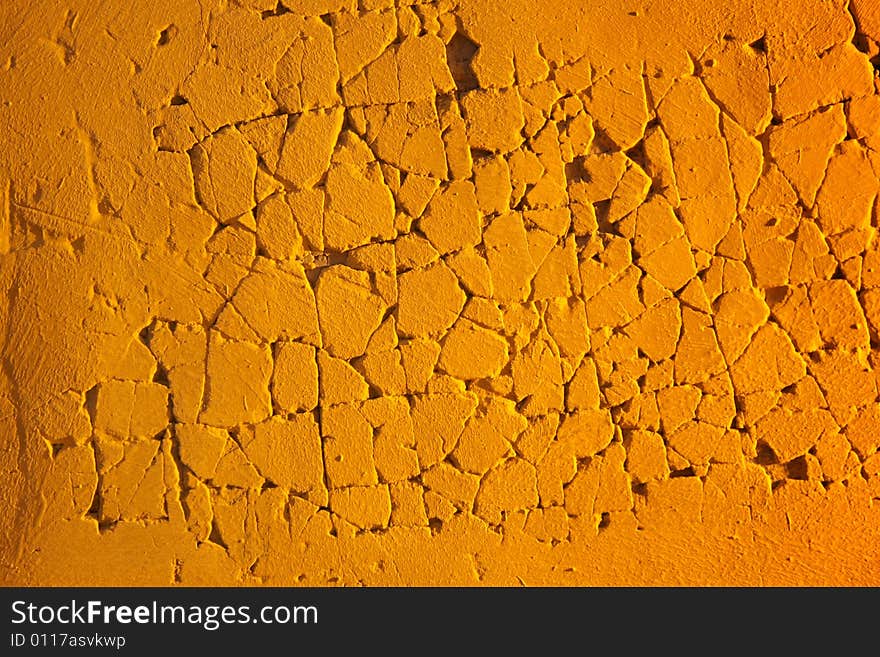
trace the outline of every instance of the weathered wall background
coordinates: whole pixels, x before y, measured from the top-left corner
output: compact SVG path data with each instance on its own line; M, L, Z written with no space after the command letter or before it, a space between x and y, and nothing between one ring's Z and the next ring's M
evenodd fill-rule
M869 0L633 2L563 1L268 0L111 2L7 1L0 8L0 415L3 527L0 550L3 583L21 585L100 584L878 584L880 538L880 253L878 249L880 5Z

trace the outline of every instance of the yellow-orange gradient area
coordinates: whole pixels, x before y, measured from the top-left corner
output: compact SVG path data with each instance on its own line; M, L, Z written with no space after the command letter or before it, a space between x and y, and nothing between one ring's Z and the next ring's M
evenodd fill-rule
M0 563L3 583L19 585L792 585L880 584L880 249L878 243L880 168L880 4L872 0L631 0L137 0L13 0L0 6L0 474L3 478Z

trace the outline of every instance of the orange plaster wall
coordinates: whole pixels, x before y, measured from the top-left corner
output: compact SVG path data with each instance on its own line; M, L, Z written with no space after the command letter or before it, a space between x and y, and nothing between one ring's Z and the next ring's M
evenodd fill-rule
M11 1L0 5L0 470L0 572L5 585L876 585L880 579L880 349L880 256L877 237L880 182L879 10L872 0L631 2L506 0L153 0L145 2Z

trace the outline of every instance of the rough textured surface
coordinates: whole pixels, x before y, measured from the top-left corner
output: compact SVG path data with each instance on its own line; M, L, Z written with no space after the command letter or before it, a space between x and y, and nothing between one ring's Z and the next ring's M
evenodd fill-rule
M10 0L0 6L0 405L2 504L0 571L5 584L368 584L876 584L880 579L880 247L878 241L880 170L880 14L874 0L631 2L506 0L154 0L134 3Z

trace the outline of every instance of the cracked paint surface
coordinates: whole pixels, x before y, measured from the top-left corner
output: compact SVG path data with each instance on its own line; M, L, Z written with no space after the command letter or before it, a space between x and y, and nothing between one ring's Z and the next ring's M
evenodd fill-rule
M687 2L551 2L455 0L160 0L132 3L6 1L0 9L0 316L3 527L0 560L4 583L22 585L292 585L877 584L880 579L880 247L880 10L872 0Z

